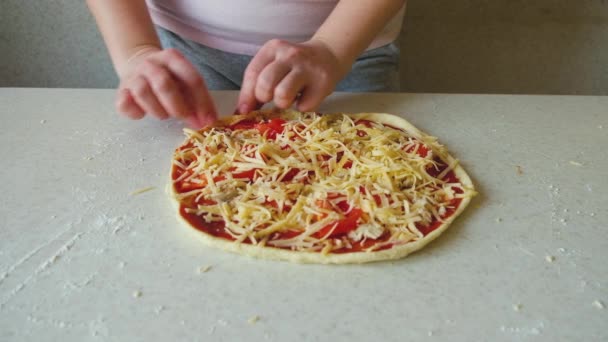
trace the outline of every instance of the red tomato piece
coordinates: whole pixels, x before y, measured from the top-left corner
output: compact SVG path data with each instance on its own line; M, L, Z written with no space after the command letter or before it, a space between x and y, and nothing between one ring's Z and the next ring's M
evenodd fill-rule
M294 168L287 172L282 179L283 182L288 182L293 180L293 179L301 170L297 168Z
M350 208L350 207L347 202L348 201L341 201L337 203L337 207L341 210L346 213Z
M258 169L251 169L251 170L235 173L232 174L233 178L238 179L247 179L251 181L253 181L256 175L256 170Z
M355 121L355 125L362 125L369 128L370 127L372 127L372 121L363 119L362 119Z
M326 236L331 230L331 235L328 237L333 237L345 234L356 229L358 225L358 221L363 213L361 209L355 208L350 211L344 218L326 226L316 233L314 235L315 237L320 238Z
M425 158L428 154L429 150L426 146L422 144L417 144L418 148L416 152L420 157ZM412 146L405 151L409 153L410 153L414 151L416 148L416 146Z
M253 120L243 120L230 126L230 129L235 130L243 130L252 129L256 124L257 123Z
M259 134L266 135L270 139L276 139L277 134L281 134L284 130L284 126L286 122L285 120L278 118L274 118L267 121L268 122L263 122L255 124L255 128L261 133Z

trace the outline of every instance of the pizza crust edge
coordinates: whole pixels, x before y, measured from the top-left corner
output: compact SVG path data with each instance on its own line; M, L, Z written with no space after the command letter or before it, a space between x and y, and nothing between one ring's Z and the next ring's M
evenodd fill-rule
M442 234L465 209L471 201L471 197L464 197L459 206L453 214L443 222L440 226L424 237L414 242L409 242L403 245L379 251L332 254L322 254L318 252L306 252L270 247L259 246L243 243L237 243L213 236L197 229L181 216L179 210L180 204L176 197L176 191L173 185L171 175L174 166L172 164L169 178L168 191L177 213L178 219L187 230L194 234L205 244L212 247L239 254L262 259L288 261L298 263L338 264L356 264L388 260L400 259L422 248ZM380 113L358 113L348 115L354 118L368 120L390 125L404 130L415 137L419 138L428 136L403 118L392 114ZM270 111L259 111L244 115L224 117L217 120L223 125L229 125L249 118L278 116L284 114L288 115L295 111L283 111L272 110ZM453 170L455 174L468 191L474 192L474 186L469 176L458 163ZM445 161L450 165L456 161L449 153Z

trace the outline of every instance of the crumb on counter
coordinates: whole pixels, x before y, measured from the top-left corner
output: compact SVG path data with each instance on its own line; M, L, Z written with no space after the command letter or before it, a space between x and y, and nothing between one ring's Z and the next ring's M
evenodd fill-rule
M211 265L207 265L205 266L200 266L197 270L198 273L200 274L205 273L212 269L212 267Z
M576 166L580 167L584 165L583 164L579 162L575 161L569 161L570 164Z

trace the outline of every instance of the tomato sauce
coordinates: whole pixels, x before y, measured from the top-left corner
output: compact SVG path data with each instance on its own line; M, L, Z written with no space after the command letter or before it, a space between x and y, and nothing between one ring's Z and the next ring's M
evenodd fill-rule
M191 226L200 231L216 237L223 238L230 241L236 240L226 230L224 222L207 222L201 217L191 213L186 213L186 207L195 205L191 199L190 203L182 203L179 210L180 214ZM351 249L346 246L334 250L330 253L339 254L344 253L361 252L373 246L378 243L387 242L390 238L390 234L387 232L377 239L367 239L364 241L350 241ZM259 123L253 120L244 120L228 127L233 130L239 130L259 128ZM437 168L431 166L427 171L430 176L437 177L449 166L438 157L433 160L437 163ZM425 226L417 226L418 230L425 236L429 234L442 225L443 221L436 220ZM446 208L446 211L442 218L444 220L453 215L462 201L461 197L450 200L450 206ZM293 238L301 234L301 231L293 230L285 231L274 233L273 238L279 240ZM455 183L460 182L452 169L442 179L449 183ZM286 174L283 181L292 181L293 177L300 171L295 169ZM172 172L172 180L177 179L184 171L174 166ZM238 178L254 178L252 172L244 172L241 174L237 174ZM369 127L374 123L368 120L359 120L355 123ZM375 249L375 251L383 250L392 248L394 244L387 244ZM423 158L427 151L425 147L421 146L422 151L417 151ZM179 192L183 186L182 182L175 183L175 187ZM454 193L462 194L463 190L453 186ZM336 234L335 238L342 238L347 234L341 231L340 234ZM203 200L200 204L213 204L213 201ZM275 129L275 127L268 128L263 126L261 130ZM276 202L272 203L268 202L270 206L277 206ZM189 144L179 149L193 147ZM274 247L272 248L291 249L288 247ZM384 124L387 126L401 131L401 129ZM251 244L248 238L243 243ZM292 208L286 207L285 210L288 211ZM281 122L276 129L282 126ZM341 210L346 209L340 207Z

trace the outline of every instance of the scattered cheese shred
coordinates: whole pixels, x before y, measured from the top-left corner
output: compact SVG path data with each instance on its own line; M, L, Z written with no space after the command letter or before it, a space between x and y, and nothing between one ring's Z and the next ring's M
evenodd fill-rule
M252 324L256 324L260 319L260 316L256 315L253 316L248 319L248 323L254 325Z
M599 309L604 309L605 307L603 303L604 302L598 301L600 300L596 300L592 303L593 305L594 306Z
M352 248L351 242L363 243L369 251L386 246L417 240L423 237L421 229L434 222L441 221L455 210L459 199L473 196L475 192L454 179L452 171L458 162L446 163L447 150L432 137L417 137L383 124L366 121L362 122L341 114L322 115L315 113L296 113L287 119L277 134L260 133L257 128L239 129L219 127L198 131L186 129L187 142L175 151L173 177L178 201L187 204L185 212L197 214L206 222L224 222L224 229L235 241L302 251L329 253L337 249ZM342 233L348 222L359 227L338 239L334 232ZM379 240L375 245L367 243Z
M130 196L133 196L141 194L155 189L157 187L153 186L149 186L151 187L147 187L136 190L130 193Z

